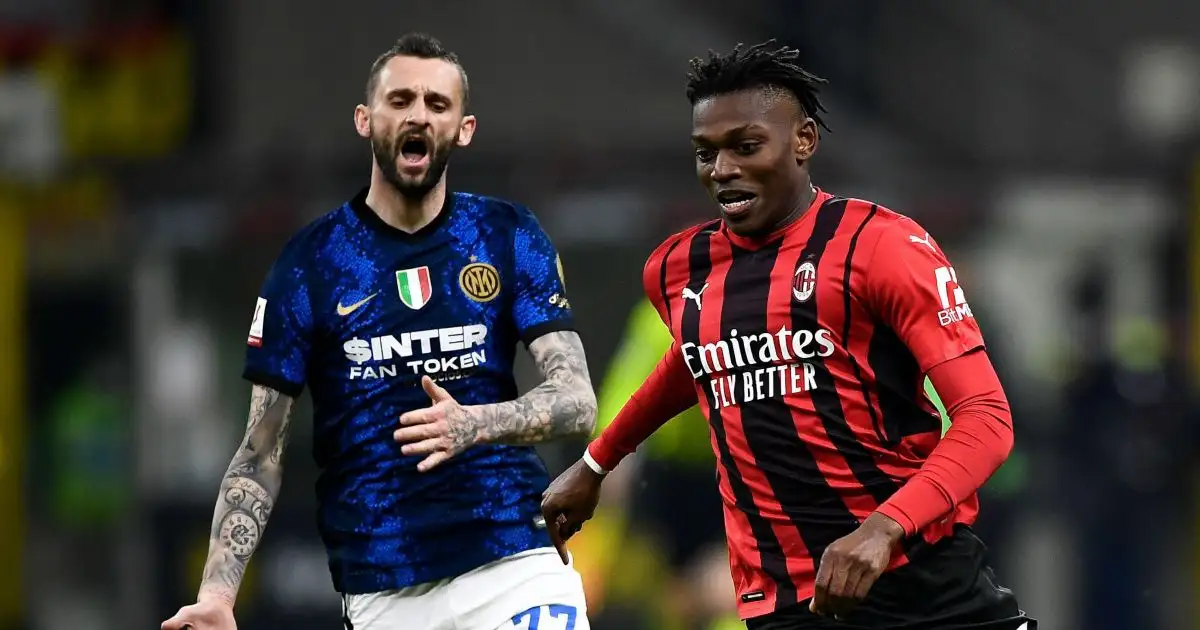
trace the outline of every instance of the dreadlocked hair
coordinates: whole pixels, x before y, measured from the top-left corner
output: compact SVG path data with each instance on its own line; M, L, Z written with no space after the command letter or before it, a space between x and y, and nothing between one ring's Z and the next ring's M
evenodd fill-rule
M730 53L722 55L710 50L706 60L698 57L690 59L686 95L693 106L701 100L718 95L759 88L783 90L794 96L807 116L811 117L818 126L830 130L820 114L826 111L818 98L819 86L828 82L798 66L799 50L785 46L775 48L776 40L771 39L749 47L739 43Z

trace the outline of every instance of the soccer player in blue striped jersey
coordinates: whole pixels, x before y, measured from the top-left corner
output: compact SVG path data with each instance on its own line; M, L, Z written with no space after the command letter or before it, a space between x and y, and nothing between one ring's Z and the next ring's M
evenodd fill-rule
M540 515L540 498L549 478L532 445L557 438L589 435L594 428L596 404L580 339L574 331L558 253L528 208L497 199L448 191L444 174L453 148L469 145L477 121L467 113L468 82L459 60L431 36L410 33L377 60L371 69L366 104L355 108L356 130L370 144L374 158L369 189L303 229L289 242L266 278L249 330L245 376L254 386L246 435L221 484L199 599L162 625L165 630L233 630L233 607L244 570L262 535L278 493L293 401L307 384L314 403L314 456L322 472L317 484L319 529L327 549L333 584L342 595L345 627L352 630L413 629L588 628L580 576L558 559ZM524 343L546 380L519 398L512 371L518 341Z

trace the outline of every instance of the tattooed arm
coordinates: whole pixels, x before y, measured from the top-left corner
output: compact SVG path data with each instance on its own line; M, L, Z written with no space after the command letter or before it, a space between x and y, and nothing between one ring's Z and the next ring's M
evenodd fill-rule
M568 436L589 436L595 428L597 405L581 340L575 331L562 331L543 335L529 344L529 352L545 379L542 383L516 400L502 403L465 407L464 411L470 417L468 437L475 443L533 444Z
M217 597L232 608L249 559L258 545L280 490L282 479L282 459L289 433L294 399L268 387L254 385L245 435L224 476L215 508L208 555L200 588L200 600Z
M401 428L395 432L394 439L403 444L402 451L405 455L429 455L417 467L425 472L473 445L491 443L530 445L567 436L588 437L595 427L597 406L581 341L577 333L570 330L545 334L529 344L530 354L544 376L544 382L516 400L486 405L461 406L443 389L426 376L422 380L422 385L433 403L431 407L405 413L400 418Z

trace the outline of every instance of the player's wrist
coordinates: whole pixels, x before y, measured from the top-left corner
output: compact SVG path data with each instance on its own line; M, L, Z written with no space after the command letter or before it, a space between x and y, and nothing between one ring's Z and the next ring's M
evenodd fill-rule
M465 430L463 436L471 446L503 441L506 436L496 433L489 432L484 430L490 413L494 416L502 409L497 405L488 405L459 405L458 408L461 412L461 421Z
M873 532L885 537L894 544L899 542L907 536L906 528L896 519L881 511L876 511L869 516L863 523L863 527L867 527Z
M593 456L591 453L591 446L585 448L582 459L586 466L596 474L602 476L607 475L609 471L602 466Z
M205 603L209 602L225 606L232 610L234 607L236 599L236 593L232 592L228 589L223 587L215 587L201 586L200 590L197 596L197 603Z

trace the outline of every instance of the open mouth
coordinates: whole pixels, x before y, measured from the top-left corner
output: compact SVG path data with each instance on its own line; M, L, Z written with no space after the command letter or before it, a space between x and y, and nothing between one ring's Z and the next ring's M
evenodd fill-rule
M416 137L411 137L403 142L400 148L400 153L405 162L415 165L422 163L428 155L428 144L424 138Z
M722 190L716 194L716 199L723 208L727 214L736 215L746 210L757 199L757 195L749 192L737 190Z

